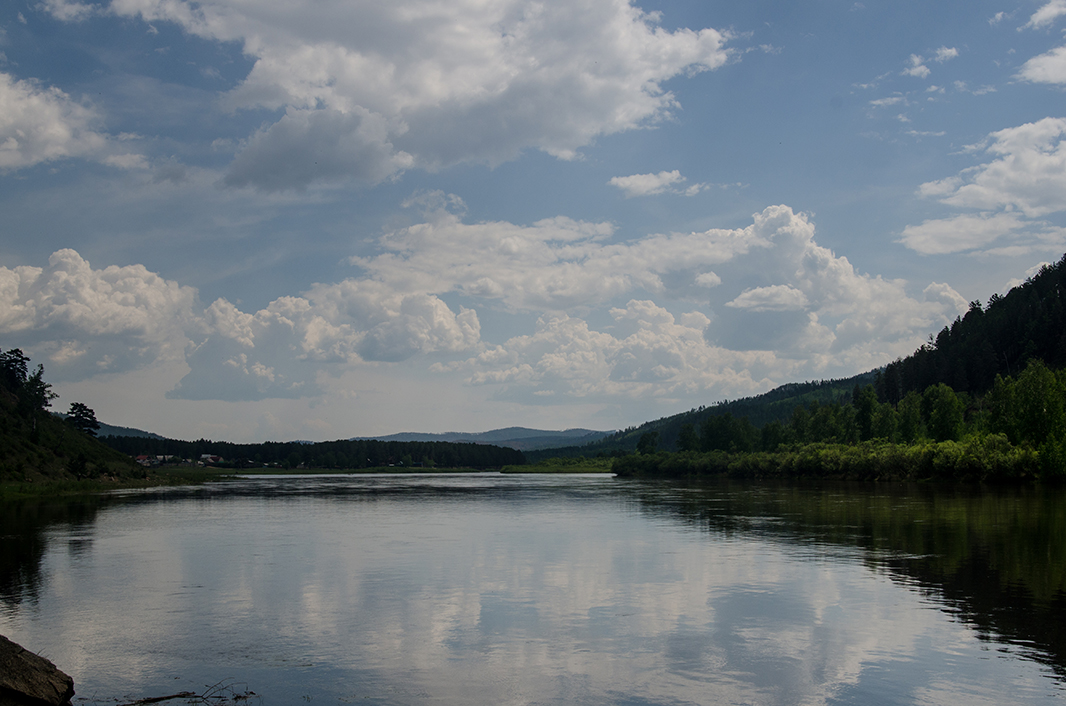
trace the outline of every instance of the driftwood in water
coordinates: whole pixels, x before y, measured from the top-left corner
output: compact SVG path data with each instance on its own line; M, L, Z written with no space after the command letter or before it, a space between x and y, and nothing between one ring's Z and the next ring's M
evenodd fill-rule
M73 679L58 669L48 660L24 649L0 634L0 706L64 706L69 704L71 698L74 694Z

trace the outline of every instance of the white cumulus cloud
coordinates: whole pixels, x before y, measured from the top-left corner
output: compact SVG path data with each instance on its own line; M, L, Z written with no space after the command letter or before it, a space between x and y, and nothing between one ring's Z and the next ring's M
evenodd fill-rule
M202 306L194 289L167 281L140 266L94 269L72 249L54 253L47 268L0 268L0 336L16 338L65 379L83 379L101 372L124 372L166 359L189 367L169 397L183 399L249 400L321 396L337 377L354 370L370 371L403 361L459 378L476 387L494 386L493 396L529 405L576 397L600 401L655 397L674 400L754 393L793 379L847 374L870 368L914 349L929 332L965 310L965 301L942 283L920 296L909 295L906 282L857 273L848 260L816 244L813 222L784 205L765 208L744 228L653 235L614 243L612 226L557 217L526 225L498 222L466 223L443 206L461 207L457 198L425 193L412 201L429 208L421 222L383 235L377 253L351 259L358 272L338 282L318 284L301 293L279 297L260 310L246 311L224 298ZM517 327L533 312L540 317L533 330L500 338L482 331L478 310L511 317Z
M1066 0L1052 0L1039 8L1030 18L1030 19L1022 28L1038 28L1046 26L1052 23L1059 17L1066 14Z
M924 221L919 225L910 225L904 228L900 242L909 248L923 254L945 254L982 248L1001 238L1026 227L1026 222L1015 213L962 214L942 219L932 219Z
M143 158L120 149L107 135L99 131L100 118L93 109L74 100L61 90L28 80L17 80L9 74L0 72L0 172L30 167L37 164L75 157L91 159L120 168L144 167Z
M77 252L67 249L53 253L47 268L24 267L0 268L0 336L16 336L35 357L44 356L52 379L83 379L100 373L125 372L163 360L185 360L191 369L170 396L179 398L236 400L319 395L319 375L335 366L401 361L417 354L470 350L479 341L480 325L475 311L461 308L457 315L437 297L426 294L397 292L378 282L352 280L317 286L303 296L280 297L259 311L245 313L223 298L205 308L198 303L196 290L162 278L139 265L94 269Z
M920 78L925 78L931 73L930 69L924 65L924 58L919 55L911 54L909 59L908 66L902 74Z
M957 48L943 46L937 49L935 60L940 63L952 59L957 58L959 54Z
M1036 122L994 132L987 137L985 150L994 160L964 171L957 176L924 184L919 188L922 195L939 198L942 202L953 206L986 210L1009 207L1019 209L1026 217L1039 217L1066 209L1066 143L1062 140L1066 132L1066 119L1049 117Z
M1036 83L1061 84L1066 83L1066 46L1062 46L1028 60L1016 74L1016 78Z
M981 143L967 148L972 153L989 155L990 160L963 170L956 175L921 184L918 194L965 212L925 221L918 225L908 225L903 231L900 242L913 250L926 254L941 254L969 251L985 254L1019 255L1038 250L1056 250L1064 241L1064 231L1040 219L1066 210L1066 119L1049 118L992 133Z
M685 177L681 175L679 170L668 171L662 171L657 174L651 173L617 177L610 179L609 184L622 190L628 198L632 197L653 195L662 193L686 181Z
M227 184L272 190L300 189L319 181L379 182L410 168L436 169L465 161L495 165L514 158L526 149L539 149L562 159L572 159L598 136L649 126L670 116L678 101L662 84L675 76L719 68L728 60L728 34L710 28L667 31L658 25L658 17L622 0L576 0L564 3L536 3L523 0L460 0L443 4L422 0L398 0L386 3L355 3L344 0L266 0L252 4L231 0L112 0L99 11L152 23L173 22L189 33L213 41L238 41L255 64L239 86L224 96L223 103L232 110L267 108L286 112L276 124L265 127L246 141L226 177ZM43 6L63 21L80 18L80 5L54 0Z
M162 359L181 359L186 343L186 331L197 326L195 290L161 278L140 265L95 270L74 250L66 249L53 253L46 268L24 266L11 269L0 267L0 335L18 337L27 347L44 356L51 377L55 379L78 379L105 372L120 372Z
M788 285L773 285L765 287L758 287L746 290L725 305L733 308L746 309L757 312L766 311L777 311L800 310L804 309L808 306L809 302L805 294L800 290Z

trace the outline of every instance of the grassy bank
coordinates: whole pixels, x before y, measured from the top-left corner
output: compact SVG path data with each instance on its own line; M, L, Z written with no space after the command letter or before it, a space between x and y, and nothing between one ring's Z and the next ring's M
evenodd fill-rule
M66 478L29 480L25 481L11 480L0 482L0 501L28 498L63 497L108 492L113 490L200 484L206 482L226 479L232 477L232 472L208 468L162 467L140 477L128 477L84 479L74 479Z
M529 473L562 474L613 473L611 458L589 458L579 457L571 458L561 457L547 459L531 464L511 466L505 466L501 471L505 473Z
M621 477L682 477L724 475L737 478L766 479L814 478L847 480L980 482L1055 481L1066 480L1066 475L1057 460L1045 458L1031 448L1014 446L1002 435L986 435L961 441L923 442L909 445L875 441L853 444L818 443L779 448L776 452L731 453L720 451L703 453L691 452L632 455L615 459L613 469Z

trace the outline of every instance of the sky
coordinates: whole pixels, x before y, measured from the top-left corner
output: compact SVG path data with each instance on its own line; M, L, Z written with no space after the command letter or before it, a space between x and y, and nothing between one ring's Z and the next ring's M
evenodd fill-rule
M392 0L102 0L11 0L0 9L0 349L23 348L59 394L55 410L83 401L104 421L175 437L247 441L344 438L402 432L482 431L503 427L616 429L794 382L851 376L905 356L975 303L1003 293L1066 252L1066 0L662 1Z

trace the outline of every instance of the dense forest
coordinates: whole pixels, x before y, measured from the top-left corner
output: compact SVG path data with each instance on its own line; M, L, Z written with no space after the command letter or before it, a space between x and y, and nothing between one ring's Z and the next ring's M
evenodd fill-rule
M723 473L746 476L826 476L848 478L965 479L1066 478L1066 326L1064 315L1066 256L1003 296L993 296L986 309L973 302L968 312L911 355L875 372L873 384L855 385L849 394L824 404L816 400L795 406L787 418L758 422L722 409L697 424L681 420L671 455L657 450L665 446L656 429L648 428L637 438L636 454L617 460L614 468L621 474L672 475Z
M960 317L908 357L888 364L876 382L879 399L896 404L910 391L919 392L940 382L958 391L979 394L991 390L998 375L1018 375L1031 360L1040 360L1053 369L1066 368L1066 255L1058 263L1043 267L1039 273L1003 296L993 295L985 308L975 301L964 316Z
M774 420L758 429L746 419L726 414L708 418L701 427L685 427L677 453L657 452L654 432L647 432L638 444L638 453L616 459L613 468L619 475L706 475L722 473L743 477L822 477L869 480L979 480L1066 479L1066 371L1053 371L1035 358L1017 378L997 376L992 390L980 398L956 392L942 382L928 387L921 395L911 390L896 404L879 402L873 386L858 389L850 402L798 406L786 425Z
M698 427L708 419L728 414L736 418L744 418L758 428L771 421L785 422L797 406L809 404L829 404L849 400L855 385L874 384L876 376L873 371L849 378L784 384L764 394L733 400L725 400L709 406L703 406L616 432L594 442L578 446L555 448L526 452L527 460L534 462L553 457L573 457L622 456L633 452L647 433L655 433L658 448L676 450L683 430L688 425Z
M198 460L206 454L221 457L214 465L233 468L248 468L274 466L285 468L356 469L396 466L423 468L439 467L485 469L526 463L522 452L511 448L473 443L359 440L341 440L315 443L297 442L268 442L256 444L241 444L201 439L196 441L106 436L103 442L128 455L171 456L180 459Z

